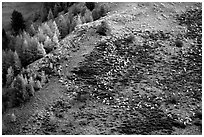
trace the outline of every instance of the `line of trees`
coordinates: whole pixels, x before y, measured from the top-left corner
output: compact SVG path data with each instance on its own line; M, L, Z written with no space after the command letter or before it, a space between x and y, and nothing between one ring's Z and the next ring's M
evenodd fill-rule
M43 58L46 54L59 47L59 41L67 35L72 32L77 25L93 21L98 19L101 17L106 15L106 11L104 6L97 6L94 2L80 3L58 3L44 3L41 10L41 14L40 18L43 23L39 27L34 23L31 24L29 28L26 28L25 22L21 13L15 10L13 11L11 19L12 35L7 34L3 28L2 33L2 73L3 95L3 108L7 108L9 106L14 106L8 104L18 104L28 100L29 97L33 96L33 92L37 87L41 87L43 78L45 74L37 81L36 76L26 76L21 73L25 71L26 66L38 59Z

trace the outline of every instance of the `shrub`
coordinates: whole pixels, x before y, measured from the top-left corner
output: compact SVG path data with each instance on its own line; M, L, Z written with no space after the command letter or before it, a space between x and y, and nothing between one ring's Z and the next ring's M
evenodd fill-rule
M42 30L43 34L50 36L48 37L53 37L54 34L51 29L48 25L47 23L43 23L40 27Z
M73 13L73 16L77 16L75 15L80 14L81 10L81 5L79 4L74 3L76 4L72 5L73 6L69 8L71 9L69 10L72 15Z
M35 83L34 89L36 90L36 91L41 89L42 87L41 83L38 79Z
M7 36L6 32L3 28L2 33L2 49L4 50L8 49L8 46L9 40Z
M15 78L14 83L14 88L15 88L17 93L16 94L16 98L18 103L22 103L28 100L29 98L29 96L27 92L26 91L26 84L27 84L24 79L22 75L19 75Z
M27 92L29 96L34 96L35 91L32 85L33 84L27 84L26 87L26 92Z
M100 14L99 11L100 13L99 9L95 8L92 12L92 16L94 21L99 19L100 18Z
M44 44L44 48L46 52L47 53L51 52L53 50L54 46L50 38L47 36L45 41Z
M45 43L44 42L46 39L46 35L44 34L42 29L40 28L38 28L38 32L36 36L37 37L39 42L41 43Z
M85 4L87 8L91 11L95 8L95 3L93 2L86 2Z
M84 15L85 21L86 23L94 21L93 20L93 19L91 11L87 9Z
M6 80L6 85L8 88L11 84L14 78L14 72L12 66L10 66L7 71Z
M31 36L32 36L36 35L37 31L35 29L34 25L32 23L28 31Z
M68 29L70 28L68 28L66 20L63 15L60 15L57 21L57 25L59 29L61 36L61 38L64 38L68 33Z
M110 35L110 29L108 25L105 21L102 21L100 25L98 27L96 33L98 33L100 35L105 36Z
M21 70L21 63L18 53L15 51L13 55L13 59L14 59L13 63L14 75L14 76L18 76L16 75L19 74Z
M95 8L92 12L93 19L94 21L100 19L100 17L104 17L106 15L107 11L104 5L99 6L101 7L95 7Z
M101 5L99 9L100 9L99 12L100 17L102 17L106 16L107 11L106 10L104 5Z
M53 32L53 34L57 33L56 34L59 40L60 38L60 33L57 25L55 21L53 21L51 26L50 27Z
M38 55L42 57L46 55L46 52L43 46L43 44L38 42L37 48L38 52Z

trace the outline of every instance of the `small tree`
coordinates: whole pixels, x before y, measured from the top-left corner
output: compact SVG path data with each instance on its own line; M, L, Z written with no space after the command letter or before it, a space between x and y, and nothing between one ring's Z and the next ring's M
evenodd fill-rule
M8 49L9 40L7 36L6 32L3 28L2 33L2 49L4 50Z
M59 46L59 39L58 41L57 33L55 33L52 40L55 46L55 48L58 48Z
M14 60L13 64L14 72L14 76L15 76L20 72L21 68L21 62L17 52L15 51L13 55Z
M55 21L48 21L48 23L47 23L51 30L54 35L55 35L55 32L59 40L60 36L60 33L57 25Z
M99 19L100 17L100 13L98 12L100 12L98 8L95 8L92 12L92 16L94 21Z
M25 22L23 17L21 13L15 10L14 10L12 14L11 21L11 25L15 35L19 34L19 32L25 30L25 26L26 28L25 23Z
M59 7L56 3L54 6L54 17L57 17L59 9Z
M29 29L29 32L31 36L34 36L35 35L37 31L35 29L34 25L32 23Z
M8 88L11 84L14 78L14 71L12 67L13 66L10 66L7 71L6 80L6 85Z
M28 95L26 91L26 83L24 79L21 75L19 75L15 78L17 79L14 81L14 88L18 90L17 97L20 103L21 101L21 103L27 100L28 99Z
M49 20L53 20L54 18L54 16L51 9L50 8L47 19Z
M43 23L41 27L43 31L43 33L49 36L49 37L53 37L54 34L51 29L47 23L48 22L44 23Z
M57 23L61 36L61 38L64 38L68 33L68 27L65 19L63 15L60 15L58 20Z
M37 48L38 52L38 56L41 56L42 57L46 55L46 52L43 46L43 44L38 42Z
M29 96L34 96L35 91L32 85L31 84L27 84L26 86L26 90Z
M46 7L45 8L45 4L43 4L40 11L41 15L40 13L41 17L41 21L43 22L47 20L48 12L47 14L48 11Z
M94 21L93 20L93 19L91 11L87 9L84 15L85 21L86 23Z
M95 8L95 3L93 2L86 2L85 4L87 8L91 11Z
M96 33L97 33L104 36L110 35L111 31L110 27L108 25L105 21L102 21L100 25L98 27Z
M48 53L52 51L53 49L53 44L50 38L47 36L45 41L44 44L44 48L46 51L46 53Z
M107 16L106 15L106 10L104 5L101 5L100 7L100 11L99 12L101 17Z

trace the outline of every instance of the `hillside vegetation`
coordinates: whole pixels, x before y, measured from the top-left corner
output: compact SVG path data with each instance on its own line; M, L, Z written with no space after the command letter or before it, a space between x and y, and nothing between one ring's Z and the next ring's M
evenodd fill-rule
M145 135L189 135L202 134L202 8L201 3L104 3L104 7L110 8L109 12L103 15L103 8L99 8L102 17L98 18L94 17L95 11L91 2L87 7L92 13L92 19L87 22L80 23L72 30L65 33L64 37L58 37L57 47L53 47L48 53L45 44L47 42L42 43L46 53L39 59L23 68L22 73L15 78L13 84L20 92L24 91L20 85L25 81L25 76L35 79L33 85L34 91L30 100L26 103L21 103L20 106L8 109L3 116L3 134L47 135L134 135L138 134ZM16 116L16 120L12 121L10 116L14 112ZM61 36L64 29L60 29L59 25L57 25ZM8 67L9 74L13 72L12 67ZM11 78L7 76L7 81L12 82ZM20 84L14 84L19 78ZM65 17L70 15L65 13ZM56 29L55 32L49 35L56 34ZM28 86L31 82L27 82ZM27 98L22 94L23 98Z

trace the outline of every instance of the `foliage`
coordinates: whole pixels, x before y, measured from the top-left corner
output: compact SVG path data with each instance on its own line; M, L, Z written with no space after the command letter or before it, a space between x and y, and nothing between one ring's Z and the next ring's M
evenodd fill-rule
M32 85L33 84L27 84L26 87L26 92L27 92L29 96L34 96L35 91Z
M11 25L15 35L19 34L19 32L24 30L26 26L25 27L25 22L23 17L21 13L15 10L14 10L12 14L11 21Z
M92 12L93 19L94 21L99 19L100 18L105 16L108 11L107 10L105 6L103 5L102 5L95 7L95 8Z
M48 25L46 21L45 23L43 23L40 27L41 31L42 29L43 34L44 34L50 37L53 37L54 34L51 29Z
M44 48L46 52L47 53L51 52L53 50L54 46L54 45L51 39L47 36L45 41L44 44Z
M92 11L92 16L94 21L99 19L100 17L100 10L96 8Z
M86 2L85 4L87 8L91 11L95 8L95 2Z
M100 25L98 27L96 33L101 34L99 35L105 36L110 35L110 31L111 31L109 26L108 25L105 21L102 21Z
M57 21L57 25L61 35L61 38L64 38L68 33L68 27L65 19L63 15L60 15Z
M42 57L46 55L46 52L43 46L43 44L38 42L37 48L39 56L43 56Z
M54 18L54 16L51 9L50 8L47 19L49 20L53 20Z
M10 66L7 71L6 80L6 86L9 87L13 81L14 77L14 71L12 67L13 66Z
M87 9L85 12L84 17L85 23L92 22L93 20L92 14L90 10Z
M18 92L16 94L17 104L15 105L20 105L20 103L22 103L28 100L29 98L29 96L27 92L26 91L26 84L27 84L24 79L22 75L18 75L14 81L14 87Z
M32 36L36 35L37 32L33 24L31 24L29 30L28 28L28 33Z
M9 40L6 33L4 29L2 31L2 49L4 50L8 49Z
M13 60L14 58L13 66L14 72L14 76L18 76L16 75L20 72L21 68L21 62L17 52L15 51L13 54Z

